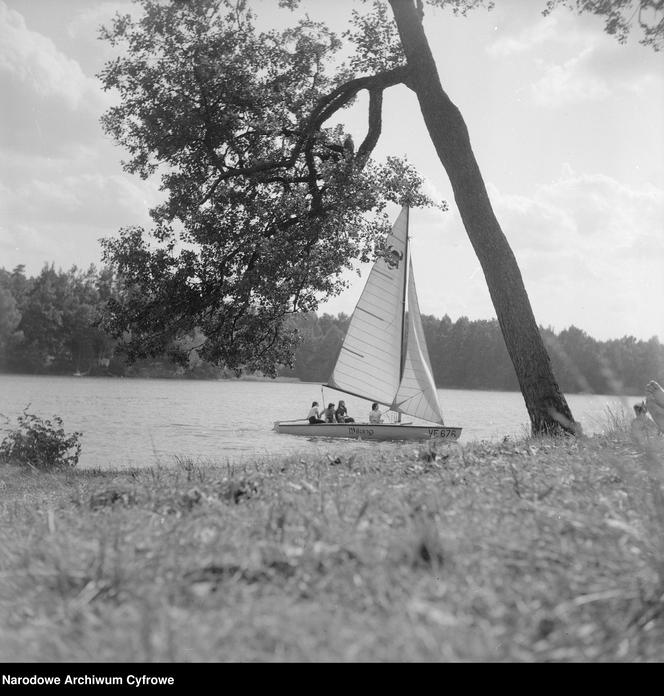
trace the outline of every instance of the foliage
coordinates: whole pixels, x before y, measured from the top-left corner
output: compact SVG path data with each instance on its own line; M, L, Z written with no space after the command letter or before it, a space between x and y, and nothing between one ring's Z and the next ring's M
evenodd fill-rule
M320 298L339 293L345 285L338 275L358 258L366 259L387 227L384 211L386 201L408 201L414 205L428 203L420 190L422 182L411 167L393 159L380 166L369 159L377 137L375 123L358 149L341 125L326 125L331 115L351 103L360 89L371 86L363 78L353 79L349 69L330 71L342 42L322 24L306 19L282 31L258 32L248 5L224 0L161 3L140 0L141 17L119 16L101 36L125 52L106 64L99 76L105 89L117 91L119 102L102 117L103 129L129 152L124 168L145 178L159 172L166 201L151 211L155 226L150 231L136 226L121 230L119 238L104 240L105 259L123 279L127 293L109 303L104 326L114 336L122 339L129 360L169 353L173 359L185 365L189 354L173 342L199 327L204 338L196 349L206 361L235 370L274 372L276 364L291 363L297 338L284 321L290 314L315 310ZM401 79L398 66L382 78L385 86Z
M542 15L547 16L557 7L561 6L576 10L579 14L590 13L604 19L604 32L615 37L621 43L626 43L628 37L636 25L641 34L638 42L659 52L664 45L664 3L660 0L546 0ZM469 11L479 8L493 9L496 0L425 0L429 5L447 8L451 8L455 15L465 16Z
M587 12L600 16L604 19L606 33L615 36L620 43L625 43L636 21L643 35L638 42L657 51L661 50L664 45L664 3L658 0L547 0L544 15L550 14L556 6L565 6L580 13Z
M8 434L0 443L0 462L17 464L30 466L40 470L47 470L59 468L70 468L76 466L80 455L81 447L79 440L81 433L77 432L67 435L63 428L63 420L58 416L54 416L52 420L45 420L34 414L27 413L27 407L17 419L17 427L10 430Z
M371 11L363 13L353 10L350 23L352 28L345 32L344 36L355 46L355 51L350 60L350 68L353 73L371 73L389 70L405 65L405 58L396 26L389 18L387 5L380 0L374 0Z
M0 270L0 358L3 350L16 334L16 330L21 319L21 315L17 307L16 301L8 285L5 280L6 272Z
M468 12L480 8L484 8L491 11L495 5L495 0L427 0L427 4L438 7L451 9L455 15L466 16Z
M386 223L383 213L386 199L417 204L421 196L416 176L388 176L369 159L381 134L383 90L404 83L416 92L432 140L451 181L464 225L481 262L535 431L549 428L552 409L574 420L554 378L515 259L495 217L460 113L443 91L422 25L425 0L389 0L396 24L392 23L385 3L376 1L366 14L352 13L352 29L343 35L356 47L348 62L337 69L342 42L323 24L307 18L282 31L258 32L248 3L229 0L200 0L194 3L136 0L143 14L137 19L119 14L111 27L102 29L102 37L125 52L107 63L99 76L106 90L117 90L120 102L102 117L103 129L129 152L124 168L145 178L160 171L166 201L151 211L154 229L125 228L117 239L105 240L105 258L127 284L122 300L110 299L104 327L122 342L130 361L165 353L184 366L190 355L179 340L200 328L203 342L190 348L211 364L274 375L278 364L291 365L298 338L286 319L295 313L315 311L320 298L336 294L344 288L340 273L358 258L366 258ZM335 114L353 102L361 90L368 91L368 131L358 149L341 125L328 125ZM493 4L492 0L428 0L430 5L451 8L456 15ZM627 0L598 4L577 0L577 9L611 16L615 6L626 7ZM282 0L278 6L295 9L299 0ZM661 3L641 0L641 7L661 9ZM508 264L500 273L498 257Z
M98 272L93 265L84 272L74 266L68 271L56 271L53 265L46 265L36 277L27 278L21 265L10 273L0 268L0 298L3 286L12 298L15 314L12 332L4 344L0 339L0 364L11 371L40 373L50 371L70 373L76 371L88 372L98 367L99 363L110 356L115 341L96 325L104 302L119 291L115 280L106 268Z

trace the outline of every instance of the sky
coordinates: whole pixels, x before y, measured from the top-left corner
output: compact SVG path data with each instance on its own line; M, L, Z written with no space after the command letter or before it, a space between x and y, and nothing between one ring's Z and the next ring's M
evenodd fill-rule
M637 339L664 338L664 54L639 45L635 38L623 45L604 33L601 19L560 8L548 17L541 16L544 0L497 0L494 11L476 10L464 18L427 6L424 24L446 92L462 112L496 215L519 263L537 322L558 331L574 325L601 341L633 334ZM99 117L114 101L114 95L103 92L95 75L117 50L97 39L97 28L118 12L132 11L132 3L119 0L0 0L0 267L10 269L21 263L32 276L47 262L62 268L101 263L99 238L114 236L123 225L149 225L148 209L161 198L158 179L146 181L122 172L123 151L100 130ZM377 160L393 155L406 157L426 179L426 189L435 199L447 201L450 210L418 209L411 213L411 249L422 313L485 320L495 317L483 274L459 217L446 173L433 150L413 93L398 86L385 94L382 137L374 153ZM362 2L303 0L301 11L343 33L353 8L362 9ZM351 313L367 274L348 274L348 291L320 306L322 311ZM263 26L284 26L293 17L273 0L250 0ZM342 116L356 143L362 140L366 122L366 100L362 98Z

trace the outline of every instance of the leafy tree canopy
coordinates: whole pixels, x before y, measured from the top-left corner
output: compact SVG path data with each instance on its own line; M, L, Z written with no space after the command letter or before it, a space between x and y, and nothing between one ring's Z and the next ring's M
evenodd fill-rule
M258 31L246 1L200 0L192 3L139 0L141 17L117 16L111 27L102 29L102 37L125 50L122 55L107 63L100 75L105 89L118 91L121 100L102 117L103 129L129 152L124 168L145 178L159 171L166 201L151 211L155 227L148 231L139 227L125 228L117 239L104 240L105 259L120 273L126 289L122 301L111 300L105 327L126 339L126 352L134 358L160 354L177 337L201 328L204 342L196 347L201 357L216 364L274 374L276 363L290 364L297 334L282 321L290 313L315 310L319 297L336 294L345 287L338 274L358 258L365 260L388 226L383 209L387 201L430 204L421 190L422 180L408 163L394 158L381 165L369 159L380 132L380 102L383 88L403 80L403 67L389 32L373 41L361 41L363 17L355 15L358 55L339 70L341 41L322 24L306 19L283 31ZM361 89L370 90L372 104L367 135L357 148L342 126L326 124L335 111L351 103ZM368 68L381 70L377 77L355 76ZM184 361L187 354L176 349L171 357Z
M116 239L104 240L104 257L122 277L125 293L109 303L105 328L124 341L130 359L157 355L197 329L202 342L188 347L213 364L274 374L277 363L291 364L297 333L284 319L290 314L315 310L319 298L340 293L344 286L339 274L357 259L365 260L387 227L384 209L387 201L426 205L421 179L408 163L394 158L380 165L370 159L380 134L383 90L400 82L415 88L420 99L429 88L421 79L417 85L402 46L406 14L398 29L389 12L408 7L424 12L424 0L377 0L352 13L344 37L355 49L345 63L341 59L342 40L321 23L307 18L282 31L259 31L247 0L135 0L140 16L118 15L110 27L102 29L102 38L122 49L120 56L106 64L99 76L105 89L118 91L120 102L102 117L103 129L128 151L124 169L145 178L160 172L165 201L151 211L154 228L126 227ZM642 29L642 42L658 50L664 37L663 0L548 0L542 4L545 15L561 5L604 17L606 31L623 41L634 23ZM369 93L367 136L357 147L342 126L331 123L335 113L351 104L362 89ZM457 14L493 6L493 0L427 0L429 5L450 8ZM188 351L176 347L171 356L185 363ZM293 9L300 0L280 0L280 6ZM470 230L475 246L481 234ZM465 126L447 138L455 141Z

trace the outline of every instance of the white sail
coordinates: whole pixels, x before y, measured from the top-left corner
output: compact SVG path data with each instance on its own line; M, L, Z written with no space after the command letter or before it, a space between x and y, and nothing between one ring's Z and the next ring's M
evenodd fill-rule
M439 425L419 425L411 423L355 423L298 423L290 421L276 422L273 429L278 433L314 437L332 437L383 440L424 440L436 438L457 440L463 428L444 426L422 325L411 263L408 254L408 208L404 206L386 240L387 255L378 259L373 266L352 317L338 357L327 386L388 406L392 409Z
M412 262L409 261L407 330L408 334L406 354L401 381L395 397L393 406L394 410L429 421L443 424L443 418L434 381L423 329L420 314L412 267Z
M390 263L384 258L378 259L372 269L352 317L336 363L328 384L332 387L387 405L392 405L399 386L406 268L406 245L408 222L408 208L404 206L386 241L386 247L393 249Z

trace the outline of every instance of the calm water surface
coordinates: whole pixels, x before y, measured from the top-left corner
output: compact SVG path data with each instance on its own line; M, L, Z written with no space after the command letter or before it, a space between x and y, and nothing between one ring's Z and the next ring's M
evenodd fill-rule
M342 454L359 448L413 448L413 444L378 443L335 440L324 441L273 433L273 421L305 417L312 400L322 401L319 384L281 382L205 381L0 375L0 413L12 420L29 404L28 411L44 418L61 415L66 432L82 431L80 467L117 467L173 464L176 457L223 463L258 456L268 458L285 454L316 453ZM502 439L506 435L521 437L529 431L528 416L520 393L453 390L438 390L446 424L463 427L461 442ZM576 418L581 421L587 433L597 432L607 425L608 411L630 413L635 397L569 395L567 400ZM370 403L325 388L325 402L344 398L350 414L358 420L367 419Z

